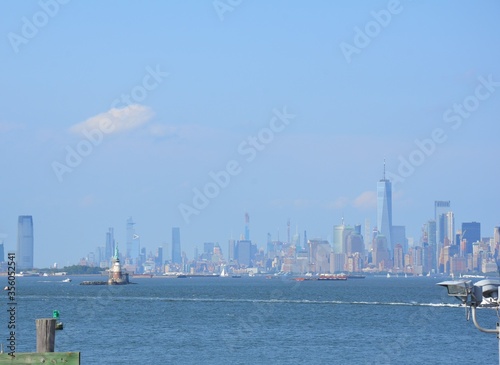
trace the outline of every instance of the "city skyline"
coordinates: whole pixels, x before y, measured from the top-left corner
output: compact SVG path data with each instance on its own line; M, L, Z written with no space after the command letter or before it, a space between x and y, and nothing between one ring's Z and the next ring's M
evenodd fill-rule
M461 245L462 240L467 239L467 245L459 249L465 253L472 253L472 243L476 242L485 237L497 238L499 226L491 227L492 234L482 234L481 222L460 222L459 229L455 227L455 214L451 207L451 201L434 200L434 220L423 221L420 227L420 235L416 237L405 235L406 225L395 226L387 223L392 221L392 196L391 181L385 178L385 160L384 163L384 177L376 183L377 199L377 222L385 220L390 229L390 237L396 236L401 239L389 241L384 233L375 224L369 238L363 236L365 250L370 251L376 232L384 238L383 244L389 252L389 256L395 254L395 245L402 246L404 253L408 250L408 239L412 240L413 246L420 246L425 235L428 243L433 243L434 237L429 238L433 234L423 230L435 221L435 242L441 242L436 248L436 264L439 265L439 252L447 245ZM135 223L131 216L125 220L125 240L127 249L124 257L128 258L128 264L134 264L139 263L142 250L149 250L143 254L151 253L158 249L163 251L170 249L170 256L161 256L175 264L182 264L181 254L185 254L188 259L195 259L196 253L201 247L209 243L219 245L223 248L221 255L227 259L231 257L231 242L252 244L257 249L265 249L270 240L292 243L300 239L300 234L292 240L290 234L290 218L286 219L287 237L283 232L280 238L279 228L275 238L268 231L265 242L261 237L252 242L250 238L250 216L248 212L244 212L241 223L241 231L235 242L232 231L229 238L215 241L205 240L187 245L188 249L181 242L180 227L171 227L171 241L165 240L159 245L152 244L140 245L139 237L135 232ZM346 237L354 233L361 234L361 223L346 224L342 215L340 226L333 224L333 234L326 237L311 235L311 242L321 241L329 244L333 253L347 253L346 244ZM65 265L74 264L83 258L88 259L90 254L94 257L107 257L110 250L120 242L114 239L114 227L109 227L102 244L96 246L81 257L68 261ZM28 219L32 221L32 216L19 216L18 223L17 253L21 246L21 232L27 231L23 222ZM31 262L28 266L25 262L20 266L25 269L35 267L48 267L54 265L40 266L33 265L34 258L33 229L31 222L31 256L30 260L26 257L24 261ZM310 242L304 237L304 245ZM307 226L303 233L307 235ZM374 240L374 245L380 240ZM436 270L441 270L437 265Z
M188 260L196 260L196 254L202 246L205 253L207 245L222 247L221 256L230 261L232 249L230 244L248 244L247 251L251 245L255 246L255 250L263 249L267 253L270 241L287 243L305 248L312 242L320 241L329 244L332 254L347 254L351 251L347 248L351 243L351 238L358 235L362 238L361 244L369 255L380 240L378 238L383 237L383 248L388 251L390 260L395 253L398 245L404 254L408 252L408 239L412 240L412 247L421 246L425 242L432 245L439 241L439 234L435 220L424 221L420 228L420 237L410 237L405 235L406 226L392 226L392 234L398 237L393 243L394 247L390 246L386 236L375 226L369 237L362 236L361 224L345 224L343 216L340 225L333 225L333 234L327 238L312 236L310 240L306 238L307 228L304 232L304 242L300 245L300 234L296 233L293 238L289 236L285 239L278 237L273 241L272 235L268 232L266 242L259 240L253 242L248 239L250 235L249 221L250 215L246 211L242 220L242 230L238 239L234 239L232 235L227 240L215 241L206 240L187 246L194 249L192 255L184 248L179 227L171 227L171 241L158 245L148 245L140 246L139 237L135 232L133 217L127 218L125 222L125 236L134 242L134 250L128 249L123 257L128 259L126 264L135 265L144 263L139 260L140 254L147 256L158 250L164 251L170 249L170 257L159 254L163 259L177 265L183 262L181 255L185 253ZM460 229L455 227L454 213L451 209L451 201L434 201L435 214L446 231L443 235L445 241L443 245L436 245L436 258L444 246L456 245L463 254L472 254L472 244L486 238L499 239L500 226L491 227L491 234L482 234L480 222L461 222ZM26 269L35 267L40 268L45 266L33 266L34 254L32 216L20 216L18 220L18 241L16 251L21 258L20 250L26 237L30 238L31 245L24 244L24 252L28 247L31 254L30 259L26 256L20 267ZM82 259L89 260L97 266L101 263L93 260L99 257L105 261L105 257L111 258L108 254L119 242L114 239L114 227L109 227L102 244L95 247L85 255L66 264L71 265ZM378 188L381 181L390 185L390 181L383 179L376 184ZM132 252L140 252L134 259ZM288 230L290 227L290 218L287 222ZM245 262L249 262L248 254ZM438 258L435 265L439 264ZM432 223L434 228L429 227ZM461 243L466 240L466 244Z
M36 222L35 266L67 265L105 244L105 233L114 226L114 239L126 253L127 240L124 221L132 215L142 246L152 248L169 243L172 226L181 229L183 249L189 256L206 241L225 245L228 239L245 233L243 213L250 213L250 239L264 246L268 235L285 240L289 231L307 232L309 239L323 238L332 242L333 226L342 223L376 226L377 182L381 177L381 162L386 159L386 177L392 184L392 226L405 226L406 236L418 239L422 225L434 217L433 201L451 200L456 228L463 222L480 222L483 236L500 223L498 209L500 198L495 189L499 174L493 161L500 153L497 138L500 132L500 50L498 44L500 3L486 0L478 4L463 0L438 2L384 1L286 2L244 2L228 11L214 8L212 2L81 2L32 0L3 2L0 17L2 67L0 97L4 106L0 119L0 167L4 174L1 191L0 234L7 251L16 249L17 216L31 214Z

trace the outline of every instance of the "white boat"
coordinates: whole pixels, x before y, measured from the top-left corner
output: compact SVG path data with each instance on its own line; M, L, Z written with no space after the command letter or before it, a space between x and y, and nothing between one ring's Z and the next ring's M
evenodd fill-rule
M483 275L475 275L469 274L465 274L460 276L462 278L476 278L483 279L487 277Z
M37 272L28 271L26 272L21 271L20 273L15 276L26 277L37 277L41 275Z
M226 269L226 266L224 266L220 275L220 277L229 277L229 275Z
M67 278L63 280L61 281L67 283L68 283L72 281L71 278Z

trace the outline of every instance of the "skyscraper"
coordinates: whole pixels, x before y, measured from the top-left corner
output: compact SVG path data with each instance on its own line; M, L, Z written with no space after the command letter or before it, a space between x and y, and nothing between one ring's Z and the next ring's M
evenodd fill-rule
M33 227L33 223L32 216L19 216L18 221L17 253L17 268L21 270L26 270L34 268L33 260L34 262L34 246Z
M136 234L134 226L136 224L133 221L132 217L128 217L126 225L126 243L127 253L126 257L131 260L132 263L137 264L140 257L140 245L139 236Z
M426 230L427 237L427 241L429 245L435 248L436 240L436 221L434 220L429 220L427 224L427 232Z
M443 218L444 224L444 239L443 241L446 246L454 244L455 230L454 213L450 211L443 215L444 219Z
M387 243L387 247L392 253L393 249L394 249L392 239L392 185L390 181L386 179L385 174L385 161L384 164L384 173L383 178L377 184L377 228L380 233L385 236Z
M392 240L395 247L397 245L395 244L400 244L402 247L404 253L408 253L408 241L406 237L406 227L404 226L392 226L391 235L392 233Z
M230 261L234 260L235 256L235 241L232 237L229 241L229 244L228 251L229 249L228 256L229 261Z
M4 248L4 244L2 240L2 243L0 245L0 262L4 262L5 260Z
M0 245L0 262L4 262L5 260L4 247L4 243L2 239L2 243Z
M110 227L106 233L105 254L105 255L104 259L111 264L111 260L113 256L114 252L115 245L114 236L114 229Z
M236 246L236 250L235 255L237 260L239 264L245 267L251 267L252 263L252 259L254 255L252 253L253 249L252 244L250 240L238 240Z
M372 262L378 269L383 270L387 269L387 264L389 261L389 257L386 237L380 234L376 236L373 245L372 258Z
M443 225L444 221L440 219L440 217L450 211L450 205L451 207L450 201L435 201L435 218L434 218L436 222L436 243L441 246L444 242L445 228Z
M249 222L249 214L247 213L245 213L245 232L244 236L245 240L250 240Z
M481 240L480 223L476 222L463 222L462 225L462 233L461 238L466 240L465 251L464 253L465 255L473 253L472 246L473 243Z
M435 204L435 216L434 218L436 222L436 239L435 237L436 245L436 270L438 270L440 253L442 247L443 247L445 232L444 220L443 215L450 211L450 201L435 201L434 206Z
M429 220L427 224L427 232L426 230L427 235L428 247L424 246L425 264L427 270L423 271L428 271L432 269L437 269L438 265L438 260L439 256L437 256L438 251L437 247L436 238L436 220Z
M342 224L334 226L333 237L333 252L339 254L341 253L344 254L348 251L346 251L347 236L354 232L353 228L348 226L344 225L344 221L342 219Z
M330 258L331 248L329 242L325 240L308 240L309 252L309 271L317 273L327 273L330 269Z
M178 227L173 227L172 230L172 263L174 263L181 264L182 262L181 252L180 239L180 228Z

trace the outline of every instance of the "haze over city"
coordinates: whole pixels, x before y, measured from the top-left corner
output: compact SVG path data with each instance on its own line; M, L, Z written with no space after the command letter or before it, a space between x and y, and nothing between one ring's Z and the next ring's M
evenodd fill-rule
M500 69L498 2L418 1L255 2L242 1L223 7L217 2L121 2L74 1L62 2L8 1L2 4L0 23L2 66L0 71L2 110L0 125L2 180L0 230L7 251L15 250L18 215L33 216L36 267L46 267L56 262L65 265L74 263L104 243L107 227L114 227L117 243L124 244L126 219L132 216L142 245L151 250L171 242L171 227L180 227L182 248L189 257L206 242L218 242L226 250L228 239L243 234L245 211L250 215L250 238L261 248L268 236L285 238L288 218L293 232L307 230L308 237L331 240L334 224L376 224L376 184L385 174L393 183L393 224L406 226L406 234L418 242L422 225L434 216L434 200L450 200L457 222L481 222L482 236L491 236L499 221L500 198L495 189L500 176L495 164L499 155Z

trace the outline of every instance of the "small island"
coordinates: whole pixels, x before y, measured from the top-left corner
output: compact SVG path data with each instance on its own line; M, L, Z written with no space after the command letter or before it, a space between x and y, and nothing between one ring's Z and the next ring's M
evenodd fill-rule
M112 265L109 271L109 276L108 281L84 281L79 284L81 285L122 285L131 284L129 280L129 275L126 271L122 270L119 258L119 254L118 245L116 245L115 249L115 253L112 259Z

